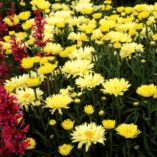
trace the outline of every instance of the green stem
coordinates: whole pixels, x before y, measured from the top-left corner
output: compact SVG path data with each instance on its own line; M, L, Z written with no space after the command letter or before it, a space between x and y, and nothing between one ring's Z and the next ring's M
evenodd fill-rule
M112 157L112 131L109 132L110 145L110 157Z
M32 88L34 89L35 99L36 101L37 99L37 95L36 88Z
M48 95L49 97L51 93L50 84L49 75L47 75L47 87L48 91Z
M127 147L127 156L130 157L131 157L130 150L130 141L128 140L126 141Z
M117 113L118 117L117 118L117 122L120 123L121 119L121 110L120 106L119 99L118 97L115 97L115 106L117 106Z

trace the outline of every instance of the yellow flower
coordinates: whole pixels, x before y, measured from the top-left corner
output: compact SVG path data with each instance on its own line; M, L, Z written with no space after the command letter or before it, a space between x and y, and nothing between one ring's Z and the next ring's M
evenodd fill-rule
M152 37L153 41L156 41L157 43L157 33L155 34L153 34Z
M127 81L123 78L112 78L114 79L110 79L103 84L103 88L102 91L104 94L108 94L113 95L117 97L117 96L121 96L123 95L125 91L127 91L130 86L129 82Z
M103 75L102 77L100 74L96 73L92 74L87 74L83 76L78 78L77 80L76 78L76 85L77 85L82 89L86 89L84 88L90 89L95 87L103 83L104 81Z
M34 149L36 145L36 141L32 138L28 138L26 139L29 143L29 144L26 149L31 150L29 149Z
M14 77L13 76L10 80L6 80L5 85L5 89L10 92L14 91L16 88L21 88L26 86L26 81L28 80L29 76L30 75L24 74L21 76L16 77L18 76Z
M92 33L92 32L96 27L96 21L94 20L89 21L87 24L83 24L79 26L79 28L82 32L83 31L88 34Z
M98 113L99 116L102 116L106 113L102 110L100 110Z
M40 66L38 70L37 69L38 73L43 74L48 74L52 73L57 66L57 61L55 64L47 63L43 64L45 65Z
M121 6L119 7L117 7L117 12L121 13L122 12L124 11L125 7Z
M68 119L64 120L61 124L61 126L66 130L72 130L74 125L74 121L71 120L71 119Z
M70 77L72 75L75 76L86 74L90 72L90 70L91 72L94 65L90 62L92 61L84 60L73 60L71 61L67 61L64 65L62 69L62 72L65 73L69 74Z
M58 54L62 57L68 57L68 55L76 49L76 46L74 45L67 47L62 51Z
M92 15L94 19L100 19L102 15L102 13L95 13Z
M26 84L30 87L35 87L41 84L41 82L40 78L36 77L32 77L34 78L29 78L26 82Z
M58 147L59 148L58 151L62 156L66 156L69 155L73 147L72 145L68 144L64 144Z
M14 16L9 16L4 19L5 24L6 23L10 26L14 26L18 24L19 23L19 19L17 15L12 15Z
M23 11L25 12L21 12L18 16L20 20L28 20L31 14L31 12L29 11Z
M61 115L62 113L61 109L67 109L70 107L68 106L72 101L71 97L69 97L68 95L58 94L54 95L56 94L53 95L48 97L47 96L45 103L46 101L46 106L44 107L49 108L50 108L50 109L52 112L53 115L55 111L58 110Z
M144 97L149 97L153 96L156 91L156 86L154 84L150 84L148 85L141 85L141 86L137 88L136 93Z
M134 53L143 52L144 51L143 46L142 44L138 44L133 42L131 43L126 43L121 46L120 54L121 58L132 57L130 56Z
M59 54L63 49L60 44L51 43L47 43L45 47L44 48L44 52L48 54Z
M15 95L16 96L18 101L21 106L22 109L25 105L26 110L27 108L28 110L28 106L32 104L32 105L36 106L36 102L37 100L41 100L42 98L43 93L38 87L36 90L36 98L35 95L34 90L30 88L26 87L22 89L21 88L16 90Z
M27 20L26 22L22 24L22 28L25 30L30 29L33 25L34 20Z
M93 56L94 55L92 55L94 51L95 53L95 49L91 46L84 46L86 47L81 47L78 49L75 48L69 55L68 57L71 59L86 60L87 60L91 61Z
M77 33L71 32L68 37L69 40L80 41L87 41L88 39L86 34L81 32L82 33Z
M104 142L106 139L104 135L105 135L105 130L102 125L97 125L93 122L89 123L85 123L81 125L75 127L75 129L71 134L72 138L72 142L74 143L78 142L78 149L82 148L83 144L85 144L85 147L86 153L89 149L90 145L91 147L92 142L93 144L100 143L104 144Z
M143 11L138 14L138 18L141 20L147 19L149 17L150 13L151 12L145 11Z
M24 0L21 0L20 3L21 6L25 6L26 4L26 3L22 1Z
M56 124L56 120L54 119L52 119L49 121L49 125L54 126Z
M141 132L138 128L138 126L132 123L131 124L127 124L123 123L124 124L121 124L115 129L119 135L120 135L128 139L129 138L136 138Z
M21 62L21 66L25 69L29 69L33 67L34 63L31 57L26 57L28 58L23 58Z
M111 129L115 128L115 125L116 121L114 120L108 119L106 119L102 121L102 123L105 129Z
M84 112L89 115L93 114L94 112L94 107L91 105L86 105L84 108Z

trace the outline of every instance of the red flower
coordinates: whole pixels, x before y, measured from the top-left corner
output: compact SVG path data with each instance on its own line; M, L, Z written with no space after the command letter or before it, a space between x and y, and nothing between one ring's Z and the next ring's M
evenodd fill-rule
M24 58L28 56L27 52L27 48L24 42L20 41L16 41L16 39L14 35L11 39L11 47L12 51L15 61L20 61Z
M26 135L28 131L28 125L25 125L25 123L23 119L23 114L21 113L19 104L17 102L15 97L6 92L4 88L1 85L0 87L0 156L5 157L7 157L12 154L21 155L19 154L24 154L25 151L29 144L27 140L26 139ZM19 117L21 120L21 122L19 122Z
M33 37L35 37L36 41L35 39L35 44L41 47L44 47L47 43L49 41L43 41L44 35L44 27L46 23L45 19L43 18L41 14L43 13L39 10L35 10L34 12L35 16L34 20L35 18L35 23L33 27L34 30Z

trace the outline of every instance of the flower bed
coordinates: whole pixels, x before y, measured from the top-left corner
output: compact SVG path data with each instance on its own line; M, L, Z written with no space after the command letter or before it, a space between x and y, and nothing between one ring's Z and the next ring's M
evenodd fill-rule
M113 7L112 2L108 0L98 4L94 4L89 0L71 1L63 3L56 2L51 4L48 0L32 0L30 3L32 10L16 13L13 7L4 18L0 17L0 77L1 81L0 96L0 132L1 136L0 156L40 157L43 156L48 157L52 156L57 157L63 156L94 157L98 155L101 157L143 157L147 156L156 157L157 135L157 104L157 55L156 51L157 33L157 3L152 5L142 4L135 5L134 7ZM11 108L5 110L9 104L17 105L16 112ZM7 115L11 115L13 111L14 115L8 117L8 119L4 126L3 118ZM19 135L15 137L15 132ZM1 114L2 110L5 114Z

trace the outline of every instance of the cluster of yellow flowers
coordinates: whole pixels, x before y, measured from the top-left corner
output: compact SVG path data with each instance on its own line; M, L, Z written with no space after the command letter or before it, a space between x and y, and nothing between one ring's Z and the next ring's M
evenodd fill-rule
M140 85L144 82L137 86L132 83L132 79L127 78L127 74L132 75L128 69L124 69L125 75L122 76L114 71L120 71L120 66L127 62L128 66L145 53L145 43L140 41L148 39L147 44L157 44L157 35L152 28L156 29L157 11L157 2L153 5L139 4L133 7L123 7L113 8L111 0L105 0L103 4L99 5L95 5L89 0L81 0L69 2L69 5L57 2L53 4L46 0L33 0L29 3L32 5L32 10L40 9L46 22L44 26L44 41L47 41L47 44L41 48L35 45L34 30L32 29L35 19L31 18L32 12L26 11L4 18L4 22L10 27L21 24L23 31L19 32L10 31L0 42L6 56L12 56L11 45L11 37L16 36L17 40L22 41L28 49L35 53L33 50L42 51L42 56L31 56L22 59L20 63L25 72L24 74L11 78L5 81L5 89L17 97L18 101L21 105L21 108L29 113L29 107L40 110L49 111L51 117L48 121L49 126L56 129L60 129L68 134L69 142L64 142L64 138L58 146L58 151L61 155L66 156L75 148L74 143L78 143L79 150L85 145L86 153L92 144L100 143L104 145L107 140L107 133L113 130L119 135L127 139L135 138L142 132L138 129L138 125L134 124L135 121L126 123L124 116L122 119L116 117L124 114L120 112L123 107L128 108L122 101L123 97L127 96L127 93L134 93L136 101L139 96L157 98L157 87L155 83ZM30 138L30 145L28 149L34 149L36 144L34 139ZM139 63L148 61L146 57L143 57ZM113 109L108 109L111 113L105 114L108 112L107 107L111 108L110 104L113 104ZM112 74L109 72L107 65L113 69ZM116 67L112 61L114 57L116 58ZM118 112L117 116L114 112Z

